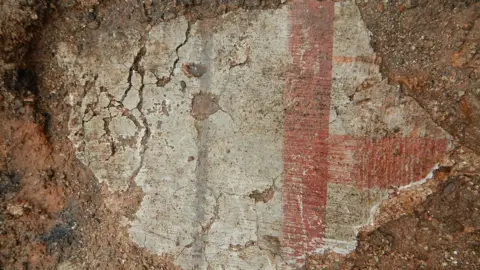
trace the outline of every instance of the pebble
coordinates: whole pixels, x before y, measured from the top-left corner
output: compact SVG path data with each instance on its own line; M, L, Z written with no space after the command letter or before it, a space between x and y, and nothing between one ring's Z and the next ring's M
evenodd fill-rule
M21 101L17 100L15 100L13 106L15 110L17 110L22 107L23 107L23 103Z
M418 4L418 0L406 0L405 3L405 7L406 9L410 9L416 7Z
M176 14L172 12L167 12L165 13L161 16L164 21L168 21L175 18L176 16Z
M200 77L207 71L205 67L199 64L191 63L187 64L184 64L182 68L182 69L184 73L187 77L195 77L199 78Z
M380 2L379 4L378 2L377 8L378 13L379 12L383 12L384 10L384 4Z
M424 47L427 48L432 48L434 46L434 42L432 41L427 41L424 43Z

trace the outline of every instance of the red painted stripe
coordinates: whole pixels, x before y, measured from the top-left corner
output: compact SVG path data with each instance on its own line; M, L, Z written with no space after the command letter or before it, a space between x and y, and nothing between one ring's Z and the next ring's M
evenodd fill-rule
M289 47L293 62L287 80L284 98L287 107L285 112L284 135L284 150L283 154L284 166L283 205L283 239L282 246L287 257L297 259L297 263L303 263L305 254L313 251L321 246L325 228L326 185L328 180L327 145L330 104L333 37L333 19L334 3L329 1L305 0L293 1L290 13L290 40Z
M332 182L364 188L396 186L405 185L424 178L446 151L448 140L418 137L414 134L407 138L394 137L374 139L335 135L329 135L329 123L332 59L334 3L330 1L300 0L292 3L289 20L291 26L289 47L293 62L287 78L284 100L286 106L284 122L284 146L283 155L284 167L283 200L283 235L282 248L286 258L295 260L295 264L300 265L304 263L305 255L322 247L325 228L325 214L327 194L327 183ZM336 57L337 63L346 63L356 61L374 60L363 57L350 58L344 57Z
M434 165L439 162L444 155L447 149L448 143L448 139L437 139L418 137L412 137L402 138L394 137L396 138L368 139L359 140L358 147L354 153L356 164L353 176L357 181L357 186L364 188L370 188L375 187L386 188L390 186L402 186L424 178L431 170Z
M396 137L372 139L366 138L354 138L347 136L342 136L336 135L329 138L328 164L329 178L328 182L359 186L361 188L371 188L375 187L384 188L391 186L403 186L423 178L430 172L433 167L445 154L448 144L448 139L436 139L421 137Z

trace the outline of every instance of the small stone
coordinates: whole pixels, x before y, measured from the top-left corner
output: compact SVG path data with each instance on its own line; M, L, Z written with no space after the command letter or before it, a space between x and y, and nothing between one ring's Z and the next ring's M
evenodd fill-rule
M464 30L470 30L471 29L473 25L470 23L467 23L463 24L461 28Z
M203 66L199 64L191 63L186 63L188 64L183 64L182 69L182 70L187 77L189 78L194 77L198 78L202 76L206 71L206 67Z
M177 15L173 12L168 12L164 13L161 17L164 21L168 21L174 19L176 16Z
M379 12L383 12L384 11L384 7L383 3L379 2L381 3L378 3L377 7L377 11Z
M162 76L164 77L158 78L157 79L156 85L159 87L164 87L170 80L170 78L168 77Z
M455 185L452 183L448 184L443 190L443 195L446 196L447 196L452 193L455 189Z
M416 7L418 4L418 0L406 0L404 4L404 5L406 9L410 9Z
M88 28L94 30L94 29L98 29L100 26L100 22L97 20L95 20L90 22L85 26Z
M432 48L434 46L434 42L429 40L430 41L426 41L424 44L424 47L427 48Z
M462 41L456 41L454 44L455 47L458 48L463 47L461 46L465 43Z
M8 205L7 205L6 209L9 214L16 217L22 216L24 213L23 208L21 204L10 204Z
M23 104L20 100L16 99L18 100L15 100L13 106L15 110L17 110L23 106Z

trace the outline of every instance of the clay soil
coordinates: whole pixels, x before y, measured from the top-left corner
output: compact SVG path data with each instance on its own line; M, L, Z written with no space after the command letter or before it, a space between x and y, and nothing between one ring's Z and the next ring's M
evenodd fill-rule
M140 32L152 26L183 15L192 21L215 16L241 8L246 9L277 8L286 3L274 0L214 1L180 0L172 1L18 0L2 0L0 7L0 269L175 269L170 258L153 254L130 242L125 223L135 214L143 195L133 182L125 193L110 193L75 157L74 149L67 137L67 125L70 109L67 104L68 86L62 83L63 71L54 64L55 48L51 46L60 40L80 43L85 50L96 46L89 41L101 31L110 31L124 27L135 28ZM455 148L427 184L406 192L392 189L391 199L382 204L376 225L360 233L358 248L346 257L332 253L308 258L306 269L476 269L480 266L480 1L463 0L366 1L359 4L363 18L372 35L372 44L381 61L383 75L393 84L399 84L405 94L414 98L436 123L455 138Z

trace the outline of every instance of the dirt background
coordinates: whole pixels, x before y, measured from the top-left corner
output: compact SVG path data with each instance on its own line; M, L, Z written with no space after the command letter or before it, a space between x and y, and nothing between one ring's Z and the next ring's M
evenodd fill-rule
M85 50L95 48L94 37L101 31L119 31L130 28L144 34L153 25L184 15L191 21L217 16L238 9L278 8L286 2L265 0L203 1L192 0L160 1L3 0L0 7L0 139L0 269L175 269L170 258L155 255L131 243L125 226L127 218L135 213L143 195L133 182L125 193L111 194L75 157L74 150L66 135L70 108L66 100L69 86L63 83L63 71L54 64L56 49L52 46L59 41L74 42ZM455 149L427 184L408 191L391 190L391 199L382 204L376 227L366 228L360 235L358 249L346 257L333 254L309 257L306 269L440 269L477 269L480 265L480 177L479 173L480 135L480 2L463 0L407 0L403 1L372 1L358 3L365 22L372 34L372 44L382 61L382 73L393 84L399 84L404 94L413 97L437 124L456 139Z

